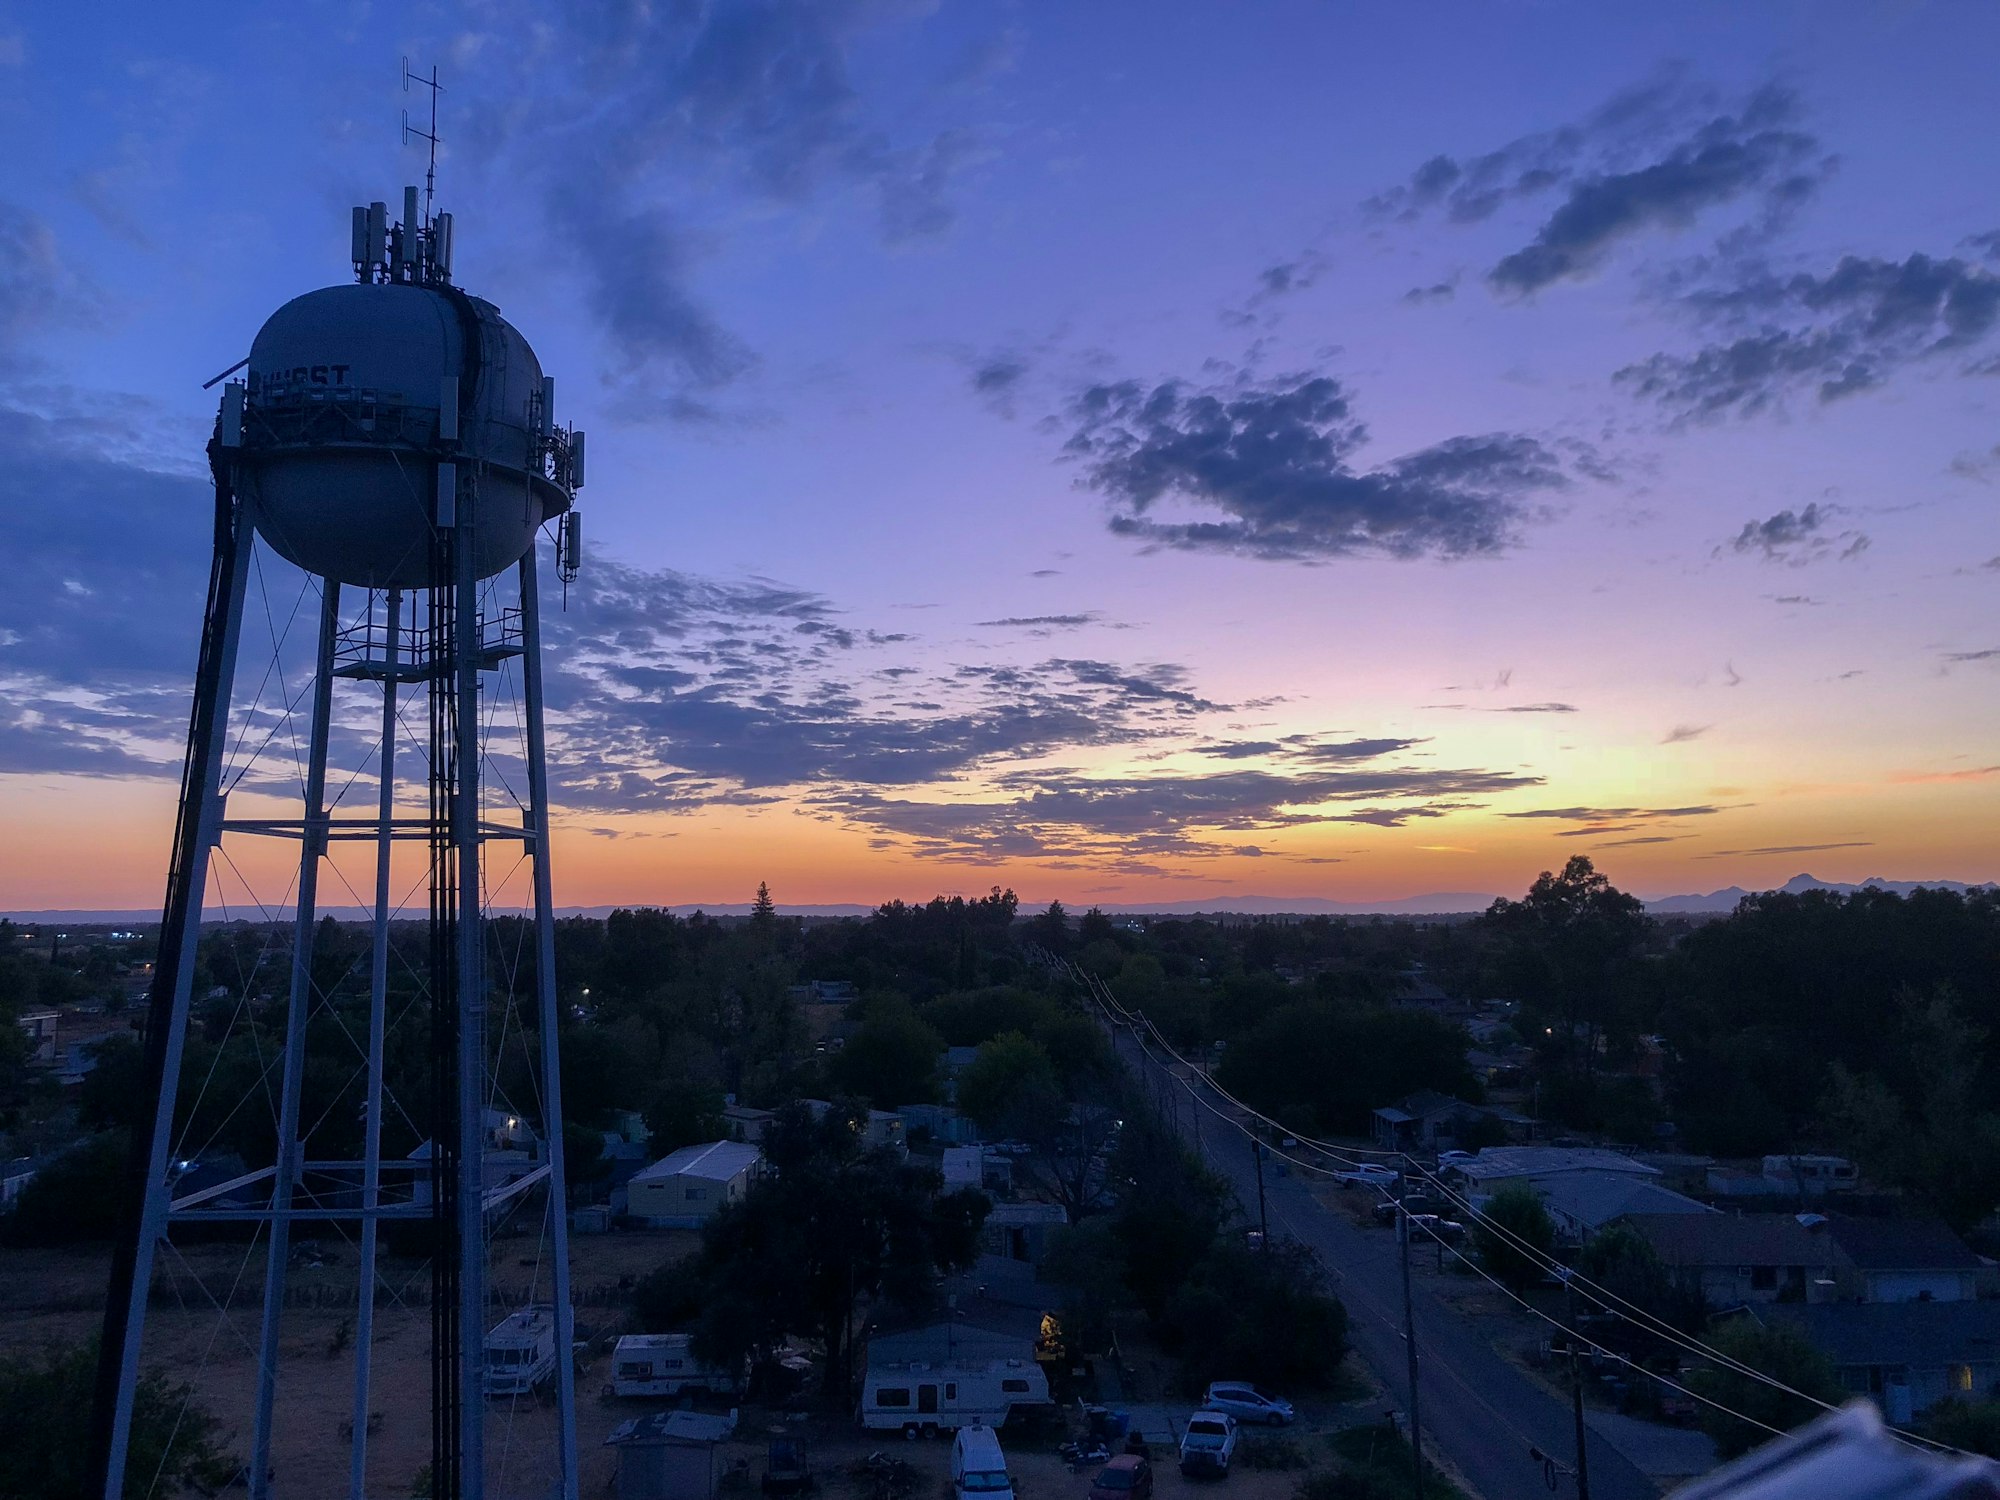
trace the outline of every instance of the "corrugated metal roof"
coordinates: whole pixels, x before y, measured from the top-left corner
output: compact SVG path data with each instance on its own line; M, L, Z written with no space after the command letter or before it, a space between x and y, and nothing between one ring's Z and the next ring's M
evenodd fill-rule
M718 1181L730 1181L755 1166L761 1158L761 1148L748 1142L718 1141L683 1147L633 1175L632 1183L654 1181L676 1176L689 1176Z

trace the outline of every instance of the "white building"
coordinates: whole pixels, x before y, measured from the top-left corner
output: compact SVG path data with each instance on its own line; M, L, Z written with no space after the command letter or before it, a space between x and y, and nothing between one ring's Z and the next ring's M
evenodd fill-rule
M725 1203L742 1200L762 1169L762 1152L756 1145L730 1140L683 1147L634 1175L627 1185L627 1214L657 1228L699 1228Z

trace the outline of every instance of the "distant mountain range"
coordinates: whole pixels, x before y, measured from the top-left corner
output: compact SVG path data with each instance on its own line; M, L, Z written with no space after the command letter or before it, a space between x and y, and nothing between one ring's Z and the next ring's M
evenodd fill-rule
M1155 903L1101 903L1101 909L1112 915L1451 915L1483 912L1497 897L1487 893L1435 892L1376 902L1254 895L1200 898ZM1775 889L1794 894L1817 889L1849 894L1870 886L1905 895L1921 887L1959 892L1992 888L1993 883L1971 884L1947 880L1896 881L1874 876L1855 884L1827 881L1802 872ZM4 913L17 922L87 926L141 926L157 923L160 913L154 911L60 910ZM1646 901L1647 910L1658 915L1729 912L1752 890L1733 885L1704 894L1681 894ZM865 916L876 908L869 904L839 903L818 905L779 905L781 915L832 918ZM748 902L678 903L660 908L685 917L699 911L715 917L744 917L751 911ZM604 917L614 910L646 904L635 902L559 909L558 915ZM321 908L320 914L344 922L368 921L370 912L360 907ZM420 913L410 912L404 919L416 920Z
M1904 896L1917 889L1938 889L1959 892L1992 888L1993 882L1970 884L1947 880L1896 881L1880 877L1870 877L1857 883L1826 881L1802 872L1775 889L1783 893L1798 894L1812 890L1826 890L1848 895L1871 886ZM1707 894L1686 894L1650 900L1645 904L1651 913L1664 914L1731 911L1744 896L1756 893L1733 885Z

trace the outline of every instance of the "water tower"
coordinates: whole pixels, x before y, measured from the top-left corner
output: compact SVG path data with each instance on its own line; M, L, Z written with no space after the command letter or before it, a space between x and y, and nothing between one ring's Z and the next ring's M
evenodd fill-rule
M576 572L584 435L556 422L554 388L525 339L493 307L452 282L453 218L423 211L412 187L396 224L382 202L353 210L353 282L301 295L269 317L224 393L208 454L214 482L214 552L144 1052L151 1116L128 1161L128 1217L107 1302L93 1442L92 1493L122 1497L147 1333L184 1239L243 1243L264 1267L253 1361L245 1316L250 1494L282 1496L307 1478L274 1471L274 1431L296 1420L351 1430L349 1496L401 1491L409 1475L369 1474L368 1441L384 1397L371 1389L378 1304L428 1305L432 1495L577 1495L574 1393L542 690L538 542L547 537L564 583ZM197 1008L229 1003L227 985L195 993L202 918L221 870L272 863L272 841L298 850L269 985L247 978L234 1001L269 1040L268 1064L237 1106L270 1110L269 1151L249 1150L226 1181L203 1180L188 1120L218 1118L190 1048L221 1056ZM280 697L307 724L295 779L245 782L230 759L279 719L241 644L271 555L302 571L300 598L319 602L312 660ZM287 1380L281 1337L304 1233L353 1247L352 1406L307 1412ZM508 1085L497 1072L492 896L500 859L533 885L514 928L534 951L502 1013L528 1061ZM507 1311L488 1297L490 1238L542 1205L533 1300L508 1319L534 1335L489 1360L489 1332ZM373 873L372 941L341 974L326 973L322 874L353 891ZM535 1389L542 1455L515 1486L495 1463L494 1406ZM428 1260L427 1288L397 1290L380 1280L392 1234L407 1264ZM521 710L500 748L494 710L503 678ZM519 777L492 773L503 747ZM344 802L358 779L375 795Z

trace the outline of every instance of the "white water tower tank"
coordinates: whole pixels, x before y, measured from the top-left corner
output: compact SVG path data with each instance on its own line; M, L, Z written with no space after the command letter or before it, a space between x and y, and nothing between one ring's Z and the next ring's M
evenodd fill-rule
M285 304L263 325L251 348L240 473L259 531L279 554L310 572L354 586L420 588L429 585L438 464L446 457L478 478L474 569L484 579L513 566L532 547L538 527L571 506L566 488L548 476L552 416L540 365L527 341L490 304L439 281L431 282L370 280L312 291ZM456 402L457 447L451 448L449 428Z

